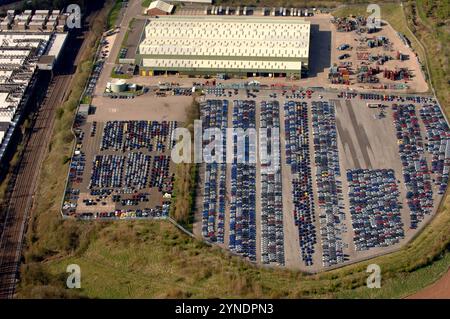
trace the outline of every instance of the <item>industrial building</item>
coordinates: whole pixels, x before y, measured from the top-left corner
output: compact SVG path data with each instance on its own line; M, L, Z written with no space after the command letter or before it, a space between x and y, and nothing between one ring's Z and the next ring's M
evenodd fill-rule
M53 10L50 15L50 10L35 10L34 15L31 10L26 10L20 14L15 14L15 10L8 10L6 16L2 18L0 16L0 31L4 32L7 31L19 32L40 31L53 31L58 28L58 31L65 31L65 24L68 14L66 13L62 14L59 10Z
M149 6L146 10L146 14L150 16L168 15L172 13L174 9L174 5L172 5L160 0L156 0L156 1L151 2Z
M20 122L27 104L36 84L38 70L52 70L58 59L66 41L68 34L64 33L47 32L40 29L25 31L16 31L9 28L0 31L0 161L2 161L13 137L17 127ZM25 21L32 21L30 12L25 12L18 16L21 19L14 17L14 12L9 12L7 16L3 21L19 21L18 23Z
M267 76L271 77L284 76L294 78L300 78L302 73L308 71L310 32L310 23L301 19L290 19L222 16L218 17L186 16L169 16L148 20L136 57L136 62L139 66L142 75L175 74L202 75L215 76L219 75L236 76Z

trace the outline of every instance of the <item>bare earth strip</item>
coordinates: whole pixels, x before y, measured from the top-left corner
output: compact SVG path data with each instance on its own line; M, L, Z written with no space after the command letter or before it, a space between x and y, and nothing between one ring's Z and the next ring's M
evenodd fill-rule
M407 299L450 299L450 270L445 274L438 281L413 295L407 297Z

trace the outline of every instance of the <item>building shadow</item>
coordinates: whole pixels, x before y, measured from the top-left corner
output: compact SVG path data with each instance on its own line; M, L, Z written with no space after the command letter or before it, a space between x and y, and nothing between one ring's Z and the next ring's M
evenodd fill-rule
M319 25L317 24L311 24L310 38L309 67L308 77L315 77L318 73L322 72L327 69L331 66L331 31L327 30L320 30Z

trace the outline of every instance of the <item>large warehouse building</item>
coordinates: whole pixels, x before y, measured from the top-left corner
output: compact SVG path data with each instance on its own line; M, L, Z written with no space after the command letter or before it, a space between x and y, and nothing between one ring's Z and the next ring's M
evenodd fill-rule
M138 49L137 62L143 75L155 75L167 73L173 73L214 76L224 74L231 76L276 76L301 77L302 72L308 71L309 46L310 38L310 23L300 19L286 19L247 17L203 17L171 16L148 20L143 37Z

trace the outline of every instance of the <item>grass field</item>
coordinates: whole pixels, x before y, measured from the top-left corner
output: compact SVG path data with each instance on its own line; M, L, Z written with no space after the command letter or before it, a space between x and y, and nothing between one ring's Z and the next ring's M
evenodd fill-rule
M258 268L215 247L211 247L184 234L169 222L136 221L132 222L78 222L60 219L59 206L65 183L60 177L67 174L67 166L62 159L70 155L71 139L65 136L68 124L73 116L72 106L64 104L64 113L57 120L57 125L39 182L38 203L33 214L27 238L27 246L18 297L73 297L84 296L92 298L163 297L206 297L210 298L247 297L304 297L315 298L322 297L357 298L362 297L391 298L404 297L433 282L449 268L450 254L447 250L450 242L450 196L446 196L439 213L416 239L400 251L381 257L317 275L306 275L299 272L280 269ZM75 263L81 266L82 289L74 292L64 288L67 264ZM366 289L365 284L367 276L366 268L369 263L379 264L382 272L382 289ZM382 17L390 21L393 26L401 28L406 22L400 11L384 12L382 6ZM106 25L107 13L95 20ZM429 57L430 68L438 68L434 58ZM85 79L80 75L80 84ZM84 72L82 65L79 72Z
M442 7L436 6L430 7L433 1L418 0L416 1L410 1L405 4L404 9L407 16L408 25L427 50L427 60L430 70L432 83L438 97L442 105L446 111L447 117L450 117L450 30L448 22L450 18L450 4L446 1L439 2Z
M419 269L410 273L406 271L386 273L382 265L382 289L368 289L364 287L366 276L365 267L352 267L316 276L307 276L297 272L281 270L258 269L242 261L237 257L231 257L217 248L212 248L179 232L173 225L167 222L135 222L108 224L98 232L96 239L91 241L88 247L63 258L56 256L43 263L47 276L56 282L64 276L66 266L73 263L80 265L82 273L82 289L78 292L84 296L99 298L151 298L160 297L169 298L188 297L197 298L286 297L290 298L301 297L354 297L401 297L409 294L433 281L447 269L450 259L449 252L431 266ZM398 258L394 258L387 262L395 263ZM375 263L387 258L379 258ZM25 286L23 292L28 291Z
M122 7L122 0L115 0L114 6L113 7L111 11L109 12L107 20L107 29L110 29L114 27L119 14Z
M128 79L132 78L132 75L126 74L116 74L113 69L110 75L111 78L124 79Z

